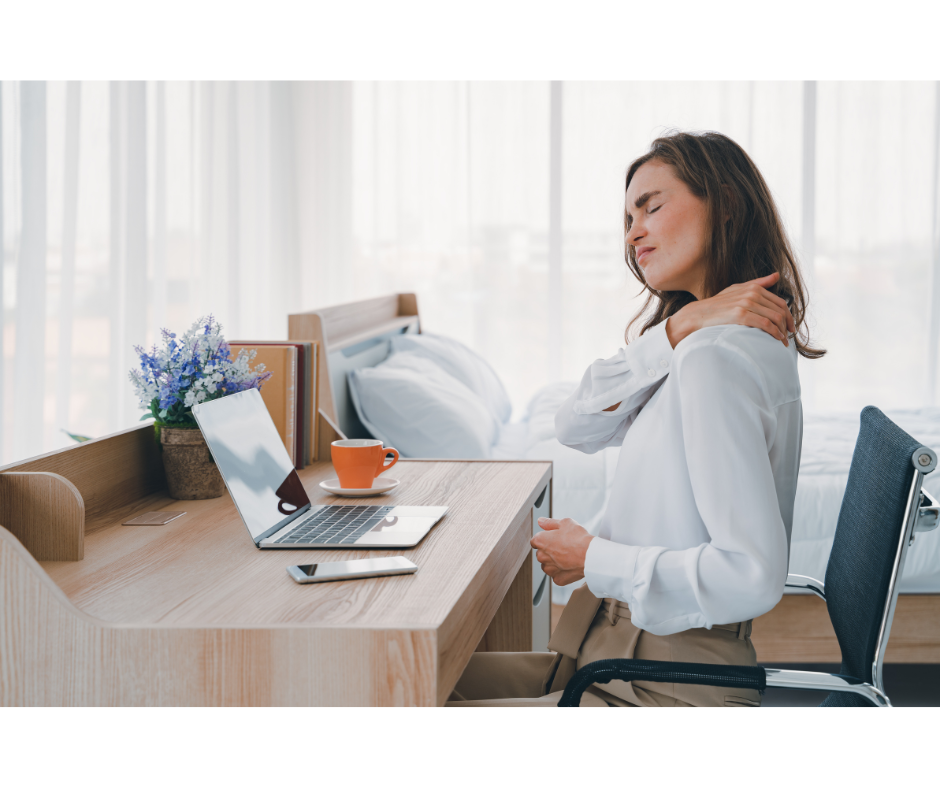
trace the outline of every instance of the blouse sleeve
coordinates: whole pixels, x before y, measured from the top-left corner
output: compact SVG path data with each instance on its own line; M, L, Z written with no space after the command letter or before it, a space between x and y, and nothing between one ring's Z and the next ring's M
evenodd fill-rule
M606 447L621 445L627 429L669 373L673 350L666 334L667 321L663 321L609 359L598 359L586 370L579 386L563 404L555 416L556 437L561 443L585 453L593 454ZM604 409L618 403L620 407L608 412Z
M769 454L777 427L776 409L769 404L761 372L755 363L736 347L718 342L692 347L677 360L675 373L680 397L683 440L695 504L711 539L690 549L674 550L661 547L624 545L596 537L590 543L584 563L588 587L596 596L616 598L629 604L634 625L659 636L694 628L744 621L770 611L781 598L787 574L788 540L780 511Z

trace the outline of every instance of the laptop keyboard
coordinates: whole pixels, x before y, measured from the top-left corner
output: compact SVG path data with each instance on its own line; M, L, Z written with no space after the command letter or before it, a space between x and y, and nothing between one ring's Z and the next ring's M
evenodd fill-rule
M303 519L291 530L274 544L351 544L379 523L395 507L389 506L327 506L313 515Z

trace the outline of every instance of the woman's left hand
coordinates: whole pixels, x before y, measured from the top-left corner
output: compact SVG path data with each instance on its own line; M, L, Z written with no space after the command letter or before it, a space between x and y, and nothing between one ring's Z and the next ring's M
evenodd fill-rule
M569 518L561 519L539 518L538 523L544 532L536 534L531 540L532 547L536 549L536 558L540 563L544 572L558 585L563 586L583 578L586 553L590 542L594 537L575 521Z

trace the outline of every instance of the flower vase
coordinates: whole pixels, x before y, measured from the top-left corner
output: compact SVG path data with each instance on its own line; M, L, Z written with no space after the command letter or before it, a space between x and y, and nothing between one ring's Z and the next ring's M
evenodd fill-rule
M200 429L174 428L164 426L160 427L160 441L170 497L177 500L189 500L208 499L220 497L225 493L224 481L213 459Z

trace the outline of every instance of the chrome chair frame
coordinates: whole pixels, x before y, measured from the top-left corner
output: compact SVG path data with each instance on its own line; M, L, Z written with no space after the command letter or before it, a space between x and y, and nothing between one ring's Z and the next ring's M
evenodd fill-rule
M922 488L924 477L938 466L937 453L925 446L918 446L910 459L915 470L909 490L880 627L869 681L839 674L784 669L762 668L766 677L766 686L804 690L854 693L864 697L877 707L891 707L890 699L885 692L883 680L883 664L898 597L898 580L902 575L909 548L917 534L937 529L940 518L940 503ZM784 587L809 591L826 601L824 582L806 576L789 574ZM661 676L653 680L670 681L670 663L662 662L660 671ZM582 690L571 698L565 697L558 705L576 705ZM580 673L589 669L590 665L581 669ZM603 683L614 677L607 677Z
M877 642L876 653L872 664L870 682L855 684L846 683L852 680L840 675L766 668L767 686L813 690L854 692L863 695L879 706L892 706L885 692L883 678L883 664L898 597L898 580L902 575L909 548L918 533L927 532L937 528L940 517L940 504L922 487L925 476L937 467L938 461L936 452L922 445L914 451L911 460L915 470L912 480L901 529ZM826 601L824 583L813 578L790 573L785 587L809 591Z

